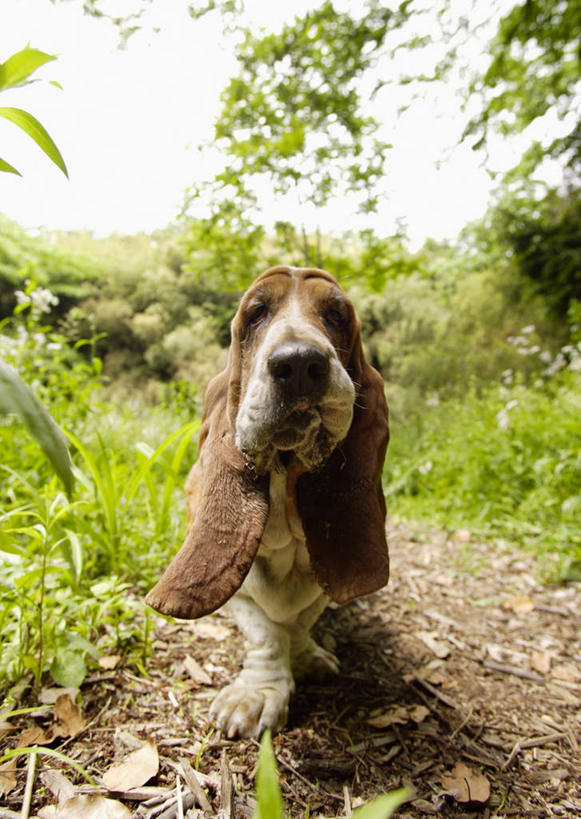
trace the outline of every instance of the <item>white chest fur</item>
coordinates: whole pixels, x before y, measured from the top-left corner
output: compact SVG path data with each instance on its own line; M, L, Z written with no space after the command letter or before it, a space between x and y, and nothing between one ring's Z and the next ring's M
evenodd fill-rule
M242 594L252 598L273 622L292 626L302 612L324 595L313 575L302 526L294 502L294 489L292 500L287 491L287 471L272 472L270 479L270 507L269 514L257 556L240 590Z

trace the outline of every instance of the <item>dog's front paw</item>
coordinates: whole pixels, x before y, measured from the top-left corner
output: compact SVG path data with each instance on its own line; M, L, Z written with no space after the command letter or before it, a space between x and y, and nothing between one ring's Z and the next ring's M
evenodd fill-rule
M286 723L290 696L293 688L292 679L288 678L259 683L244 679L244 671L234 682L220 691L212 703L210 712L220 729L228 738L260 736L267 728L274 733L282 729Z
M320 646L310 636L305 644L297 654L293 657L292 666L295 677L312 677L318 680L330 674L339 674L339 663L335 654Z

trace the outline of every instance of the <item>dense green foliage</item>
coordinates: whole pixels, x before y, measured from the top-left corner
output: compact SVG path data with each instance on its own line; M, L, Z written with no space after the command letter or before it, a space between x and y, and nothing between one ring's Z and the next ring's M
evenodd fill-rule
M365 208L375 209L377 203L372 194L373 187L384 174L384 165L388 146L374 137L379 123L364 113L364 99L359 80L376 58L376 53L390 31L402 25L408 15L406 2L395 10L373 0L360 18L339 11L328 1L282 28L281 33L256 36L248 32L238 51L239 73L229 84L222 96L223 108L216 125L216 137L227 158L227 167L218 181L238 188L244 180L256 174L266 174L277 192L286 192L292 184L306 187L306 195L318 204L325 203L341 182L346 189L364 193Z
M577 0L564 0L556 3L551 0L528 0L524 3L518 3L500 20L496 36L491 45L491 61L485 73L474 81L471 92L483 94L482 110L468 127L467 134L477 134L481 145L486 139L491 126L505 134L522 131L533 122L551 111L556 111L560 119L570 121L564 135L543 146L537 143L529 154L534 166L547 156L563 156L567 166L573 174L578 171L581 154L580 144L581 126L578 108L581 78L581 61L579 57L579 38L581 34L581 3Z
M492 385L481 395L469 389L465 398L431 406L395 422L386 474L388 507L398 515L439 523L452 529L468 527L481 538L497 538L526 544L540 556L541 573L547 578L581 578L581 436L579 426L581 411L581 354L571 347L570 362L560 374L540 379L532 385Z
M67 499L49 465L17 417L2 418L0 428L2 452L2 496L0 512L0 547L4 581L0 596L0 642L3 680L18 679L24 672L32 672L38 684L46 668L61 685L77 685L86 673L86 657L97 657L106 646L129 650L138 639L140 652L134 661L142 662L147 646L147 625L141 605L126 594L130 584L144 591L179 538L182 521L179 501L185 471L195 455L191 439L197 425L188 406L173 406L170 420L164 407L141 417L135 408L106 406L98 402L100 360L91 356L88 361L72 348L67 339L42 323L54 297L46 290L30 287L19 299L21 309L14 318L11 335L0 335L2 359L15 366L41 399L70 439L77 488L72 500Z
M505 193L491 213L490 222L486 223L486 230L479 230L479 239L487 254L500 252L511 256L525 280L531 283L535 292L539 294L555 315L565 320L569 311L581 297L581 200L577 189L569 189L565 193L549 189L541 199L535 199L525 193Z

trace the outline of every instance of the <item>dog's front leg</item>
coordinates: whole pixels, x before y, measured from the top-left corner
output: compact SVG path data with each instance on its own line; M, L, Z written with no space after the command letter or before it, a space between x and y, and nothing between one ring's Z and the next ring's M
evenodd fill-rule
M238 593L229 602L229 608L247 641L247 651L242 670L235 681L220 691L212 703L211 714L222 731L229 739L237 735L242 737L259 736L268 728L274 732L283 728L287 719L289 700L294 690L294 683L290 661L290 638L288 630L282 625L272 622L260 607L248 596Z

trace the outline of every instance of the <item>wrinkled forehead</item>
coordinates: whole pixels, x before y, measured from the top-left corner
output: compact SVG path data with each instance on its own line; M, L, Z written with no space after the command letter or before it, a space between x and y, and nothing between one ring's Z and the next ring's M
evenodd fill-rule
M267 298L272 307L279 307L292 300L299 303L305 312L316 308L321 302L335 298L346 299L344 292L334 277L325 271L317 268L297 268L282 266L277 266L266 271L258 277L245 294L241 302L242 308L259 298Z

